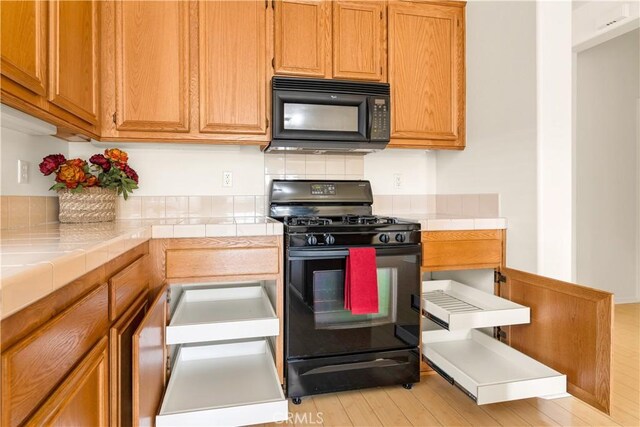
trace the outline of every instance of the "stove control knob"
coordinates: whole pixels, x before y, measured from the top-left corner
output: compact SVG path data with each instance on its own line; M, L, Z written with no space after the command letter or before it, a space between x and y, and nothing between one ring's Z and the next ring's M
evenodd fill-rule
M405 242L406 238L405 234L399 233L397 235L396 233L395 240L400 243L401 243Z
M335 237L330 234L325 234L324 237L324 241L326 245L331 245L335 244Z
M306 243L311 246L313 246L317 245L318 241L316 236L312 235L308 235L306 239Z
M383 243L388 243L390 239L389 235L387 234L382 234L379 236L379 240Z

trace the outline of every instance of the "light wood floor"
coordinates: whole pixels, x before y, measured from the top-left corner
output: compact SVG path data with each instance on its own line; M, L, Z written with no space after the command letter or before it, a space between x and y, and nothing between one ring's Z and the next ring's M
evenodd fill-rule
M581 426L640 426L639 348L640 324L640 304L623 304L615 307L613 389L611 417L606 415L577 399L570 397L552 400L530 399L504 403L479 406L437 375L423 376L410 392L399 386L315 396L303 399L302 405L288 404L292 417L290 424L321 426L467 426L540 426L544 425Z

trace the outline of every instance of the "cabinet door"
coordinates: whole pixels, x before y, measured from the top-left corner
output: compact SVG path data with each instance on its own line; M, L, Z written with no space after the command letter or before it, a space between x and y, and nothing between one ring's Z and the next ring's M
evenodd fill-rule
M155 426L155 417L158 412L166 382L167 367L165 329L167 322L167 285L165 285L158 294L133 335L132 357L133 365L132 371L133 393L133 426Z
M149 1L127 0L115 2L116 96L116 126L118 130L157 131L189 131L189 1Z
M67 1L51 0L49 11L50 22L49 83L49 101L82 119L93 124L97 123L98 105L98 20L97 12L98 6L97 1Z
M510 269L503 269L502 273L507 277L506 286L501 286L501 296L519 304L530 307L531 315L531 324L510 326L507 333L507 342L514 348L566 375L569 393L603 411L609 414L611 390L611 373L613 297L610 293Z
M322 0L277 0L275 4L275 74L306 76L311 77L330 78L331 74L331 2Z
M104 337L80 363L77 367L54 392L27 423L27 425L93 426L106 426L109 418L108 381L107 337Z
M42 96L46 95L46 80L47 3L43 1L2 1L0 40L1 71L3 75L33 92Z
M133 424L133 386L132 382L133 376L133 345L133 335L140 324L146 313L147 303L147 294L145 291L130 308L110 329L110 388L111 392L110 409L112 426L128 426Z
M388 65L388 79L391 86L391 145L460 148L464 147L465 75L464 62L464 6L423 4L403 2L393 2L388 7Z
M380 1L370 2L336 1L333 4L333 77L337 78L378 81L383 80L383 68L385 48L383 41L383 33L385 29L385 18L386 12L385 3Z
M204 1L199 3L200 125L200 132L259 134L266 134L267 74L268 61L267 57L266 38L267 33L265 3L257 1L226 1L222 2Z

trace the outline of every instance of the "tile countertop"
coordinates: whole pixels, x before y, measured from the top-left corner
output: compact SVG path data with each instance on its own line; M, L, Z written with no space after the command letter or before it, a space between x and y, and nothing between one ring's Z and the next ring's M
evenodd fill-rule
M400 218L419 222L421 226L421 231L444 231L467 230L500 229L507 229L507 219L498 217L494 218L481 218L461 215L445 214L412 214L397 214Z
M0 231L0 282L2 297L0 313L2 318L6 317L136 246L152 238L163 238L279 235L283 234L283 225L278 221L265 217L231 217L227 218L195 218L144 220L120 220L109 223L83 224L50 224L29 228Z
M110 223L86 224L50 224L29 228L1 231L0 246L0 277L2 296L0 314L4 318L134 247L152 238L177 238L222 237L266 235L283 235L283 224L269 217L226 217L222 218L194 218L146 220L120 220ZM507 227L506 218L475 218L463 216L442 214L400 214L399 217L420 222L423 231L486 229L503 229Z

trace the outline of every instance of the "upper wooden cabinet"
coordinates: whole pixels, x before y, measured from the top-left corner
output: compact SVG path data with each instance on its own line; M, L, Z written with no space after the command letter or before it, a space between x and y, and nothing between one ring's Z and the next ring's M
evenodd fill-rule
M380 81L384 79L384 68L383 63L385 59L384 36L386 17L386 8L384 2L369 2L335 1L333 5L333 78Z
M49 92L49 100L54 104L92 124L96 124L98 116L98 18L96 1L65 1L51 0L49 4L50 29Z
M184 132L189 130L189 1L117 1L115 5L115 90L117 110L115 119L118 130L156 131Z
M279 0L274 2L275 12L275 47L274 70L276 74L323 78L383 81L385 76L385 50L384 39L386 8L386 1L361 1L293 0Z
M276 74L293 75L324 78L331 78L331 3L323 0L283 0L274 2L275 12L275 61L274 68Z
M391 146L462 149L465 145L465 36L464 3L451 2L442 5L427 3L393 2L388 6L388 79L391 86Z
M1 74L36 94L46 96L47 44L47 3L43 1L3 1L2 5L0 38L1 52Z
M268 65L266 37L267 33L265 4L258 1L227 1L223 2L203 1L199 3L199 70L200 92L200 132L266 134L267 122L266 100L268 83L267 74Z

